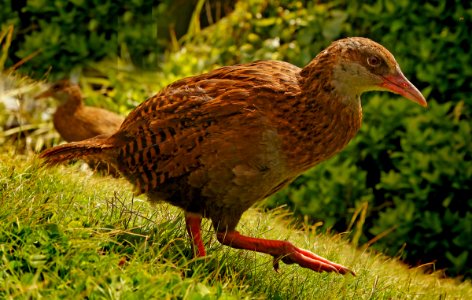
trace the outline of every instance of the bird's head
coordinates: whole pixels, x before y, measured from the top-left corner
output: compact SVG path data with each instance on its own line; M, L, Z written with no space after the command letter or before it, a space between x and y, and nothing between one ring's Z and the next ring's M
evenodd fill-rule
M68 80L60 80L51 85L47 90L34 97L37 99L49 97L52 97L58 100L62 103L69 101L74 100L73 98L77 98L78 102L81 100L81 96L80 87L76 84L73 83Z
M319 54L326 57L324 58L333 61L332 85L338 92L348 94L354 93L357 97L364 92L377 90L384 91L389 91L400 95L424 107L428 106L426 100L416 87L404 76L400 68L393 55L383 46L367 38L355 37L338 40L332 43L327 49Z

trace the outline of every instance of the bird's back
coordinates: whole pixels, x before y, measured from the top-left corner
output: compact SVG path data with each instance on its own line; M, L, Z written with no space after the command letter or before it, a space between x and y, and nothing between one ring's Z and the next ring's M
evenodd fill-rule
M68 107L66 102L66 104L58 107L53 117L54 126L64 140L69 142L85 140L99 135L108 134L110 135L118 131L124 119L123 117L107 110L95 107L91 107L82 105L78 107Z

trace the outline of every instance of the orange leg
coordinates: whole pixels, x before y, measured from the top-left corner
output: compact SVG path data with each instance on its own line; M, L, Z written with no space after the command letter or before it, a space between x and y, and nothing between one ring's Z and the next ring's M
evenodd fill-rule
M296 263L302 267L310 269L317 272L334 272L342 274L350 273L354 275L356 274L354 272L343 266L330 261L315 254L309 251L302 249L296 247L289 242L285 241L261 239L244 236L235 231L228 232L218 232L217 235L218 240L223 244L234 248L250 250L272 255L274 258L274 268L277 272L280 260L288 264Z
M192 241L192 247L195 257L202 257L206 255L204 245L202 240L201 231L201 223L202 219L201 215L193 213L185 213L186 228L188 233Z

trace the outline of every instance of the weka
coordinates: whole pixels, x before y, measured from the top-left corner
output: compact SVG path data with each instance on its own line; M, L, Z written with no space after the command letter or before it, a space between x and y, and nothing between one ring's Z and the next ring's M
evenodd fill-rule
M101 108L88 106L84 105L81 90L79 86L67 80L62 80L53 84L49 89L35 97L36 99L48 97L52 97L58 100L60 104L53 115L53 123L55 128L66 142L80 141L104 134L113 134L119 129L125 118L110 111Z
M53 123L55 128L66 142L80 141L85 140L99 135L115 133L120 127L124 120L124 117L110 111L101 108L88 106L84 105L81 90L78 84L74 84L67 80L60 80L52 85L49 89L35 97L36 99L52 97L58 100L60 104L53 115ZM88 164L93 169L116 177L120 174L116 169L105 162L94 161L89 159Z
M187 227L196 255L205 256L205 251L200 231L201 217L211 218L219 242L234 248L251 250L272 255L276 269L280 260L289 264L294 263L318 272L354 273L347 268L299 248L286 241L260 239L241 235L235 228L242 214L252 205L281 189L303 172L340 151L355 135L361 125L362 114L360 96L365 91L382 90L397 93L423 106L427 105L423 95L405 78L391 53L382 46L366 38L339 39L318 55L303 69L282 61L262 61L219 68L208 73L179 80L144 102L131 112L117 132L111 135L103 135L84 141L57 146L40 154L49 165L76 158L91 157L112 163L135 185L139 193L146 193L152 201L164 200L185 210Z

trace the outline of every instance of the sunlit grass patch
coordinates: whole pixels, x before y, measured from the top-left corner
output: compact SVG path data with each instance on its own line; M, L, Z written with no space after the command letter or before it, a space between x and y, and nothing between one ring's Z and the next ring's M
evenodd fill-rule
M367 250L360 251L349 245L340 235L328 236L296 228L289 214L281 208L267 213L254 209L246 212L238 229L248 235L267 238L286 239L303 248L307 248L329 259L353 268L357 273L357 277L314 272L292 265L282 264L278 274L273 269L271 256L221 246L216 240L209 222L204 222L204 238L209 254L206 258L193 258L180 210L166 204L150 205L143 196L133 196L131 187L125 180L99 176L80 169L80 164L45 169L34 156L17 155L10 148L4 148L0 157L0 255L2 262L0 277L0 298L25 297L54 299L63 297L80 298L139 299L143 298L168 299L176 298L193 299L263 299L267 298L284 299L401 299L406 298L425 299L438 298L467 299L472 290L469 282L460 283L453 280L439 279L439 274L425 275L420 268L412 269L394 259Z

